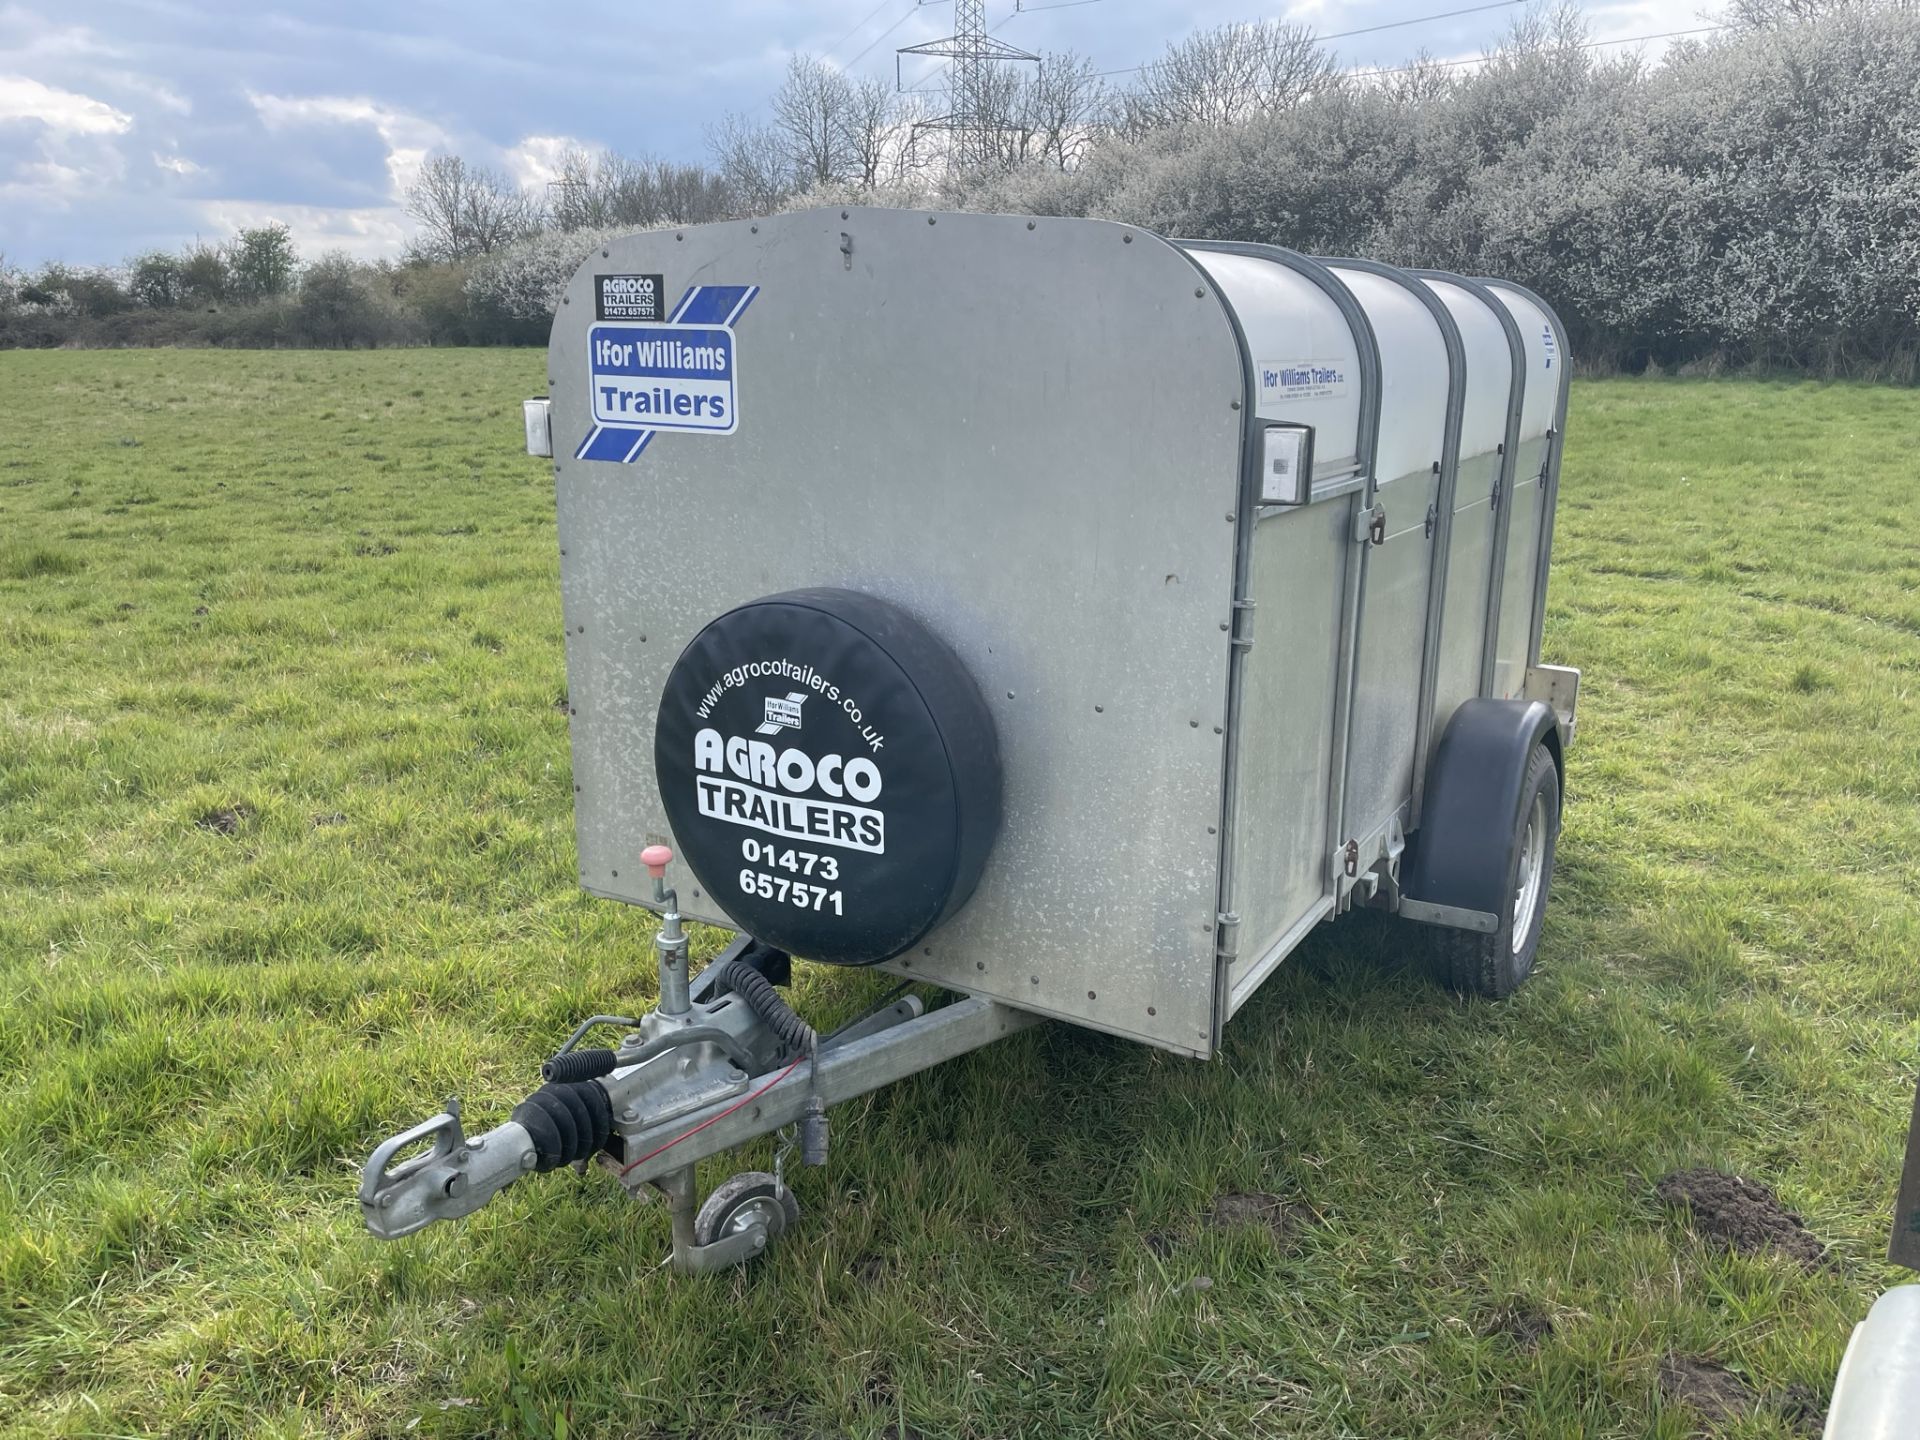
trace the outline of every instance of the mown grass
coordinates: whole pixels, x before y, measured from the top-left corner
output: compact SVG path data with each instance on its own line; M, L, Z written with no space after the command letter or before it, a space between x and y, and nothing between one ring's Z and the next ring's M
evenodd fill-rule
M9 411L0 469L0 1422L14 1434L335 1435L538 1433L569 1413L576 1435L1685 1436L1701 1421L1658 1394L1662 1356L1711 1359L1765 1391L1800 1383L1824 1396L1852 1323L1894 1274L1880 1261L1919 1039L1920 495L1909 473L1920 395L1858 386L1611 381L1576 388L1548 653L1586 670L1583 723L1541 974L1511 1005L1461 1002L1424 982L1390 924L1328 929L1232 1023L1226 1058L1204 1066L1058 1027L1027 1034L842 1111L830 1167L797 1176L804 1224L756 1271L694 1281L660 1270L667 1222L596 1175L523 1183L470 1221L386 1246L362 1233L352 1191L369 1146L458 1090L478 1126L498 1120L577 1016L647 1003L648 918L575 893L551 476L518 452L517 399L544 387L537 352L0 355ZM1765 1179L1835 1248L1826 1270L1717 1252L1651 1196L1657 1176L1701 1163ZM1284 1233L1207 1222L1216 1194L1272 1193L1293 1207ZM823 1014L857 1007L874 981L814 972L802 993ZM1720 1433L1786 1436L1790 1419L1765 1406Z

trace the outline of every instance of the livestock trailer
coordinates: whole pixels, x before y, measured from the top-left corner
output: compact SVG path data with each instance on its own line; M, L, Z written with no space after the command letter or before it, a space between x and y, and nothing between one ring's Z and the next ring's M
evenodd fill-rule
M694 1162L796 1123L803 1160L825 1158L827 1107L1049 1017L1205 1059L1232 1015L1315 927L1363 903L1420 924L1456 986L1501 997L1531 970L1551 878L1579 672L1539 662L1569 366L1563 330L1547 305L1517 285L1243 244L1180 241L1105 221L832 208L630 236L595 251L566 287L551 335L547 398L527 403L528 449L554 458L580 879L587 892L659 911L659 1000L645 1016L590 1016L542 1069L547 1081L486 1135L466 1136L457 1105L378 1147L360 1188L368 1228L388 1238L473 1210L520 1174L601 1158L628 1188L666 1191L680 1267L706 1270L759 1254L797 1213L779 1167L733 1179L695 1209ZM792 958L880 968L954 997L929 1009L916 989L823 1038L779 996ZM697 978L688 974L686 922L723 926L737 937ZM622 1032L606 1049L579 1044L601 1022Z

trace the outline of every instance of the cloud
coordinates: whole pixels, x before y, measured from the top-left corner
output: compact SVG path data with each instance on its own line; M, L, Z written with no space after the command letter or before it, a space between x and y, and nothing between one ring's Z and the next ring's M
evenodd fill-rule
M421 166L432 151L449 147L450 137L442 127L417 115L362 97L327 96L293 97L247 91L247 97L269 132L328 125L364 126L372 128L386 146L390 197L398 201L416 180Z
M341 209L300 205L263 206L247 201L208 201L197 206L199 215L212 233L225 234L274 223L286 225L302 258L310 260L329 250L341 250L360 259L389 258L398 253L412 234L413 224L398 206Z
M507 175L520 186L537 192L559 177L562 159L570 151L592 151L595 147L574 137L562 135L527 135L518 144L502 152Z
M0 76L0 120L35 121L60 135L102 135L125 134L132 126L134 117L104 102L89 96L51 86L25 76L8 74Z

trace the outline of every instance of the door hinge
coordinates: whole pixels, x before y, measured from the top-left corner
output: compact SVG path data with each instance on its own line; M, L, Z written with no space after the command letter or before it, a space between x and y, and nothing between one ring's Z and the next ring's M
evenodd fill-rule
M1504 480L1496 477L1490 493L1490 507L1496 510L1501 503L1504 487Z
M1430 502L1425 515L1424 529L1425 537L1430 539L1434 536L1437 525L1437 502Z
M1250 599L1243 599L1232 602L1231 639L1232 647L1245 651L1250 650L1253 644L1254 613L1256 602Z
M1228 963L1238 957L1238 932L1241 921L1236 912L1220 912L1216 918L1216 957Z

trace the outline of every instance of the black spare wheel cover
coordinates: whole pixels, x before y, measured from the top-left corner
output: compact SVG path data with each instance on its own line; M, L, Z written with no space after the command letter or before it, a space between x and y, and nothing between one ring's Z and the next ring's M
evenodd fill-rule
M996 733L983 698L956 654L919 622L891 603L846 589L807 589L757 599L712 620L681 653L665 684L656 729L655 761L659 791L680 852L704 890L750 935L802 958L865 966L900 955L957 910L973 892L1000 823L1002 779Z

